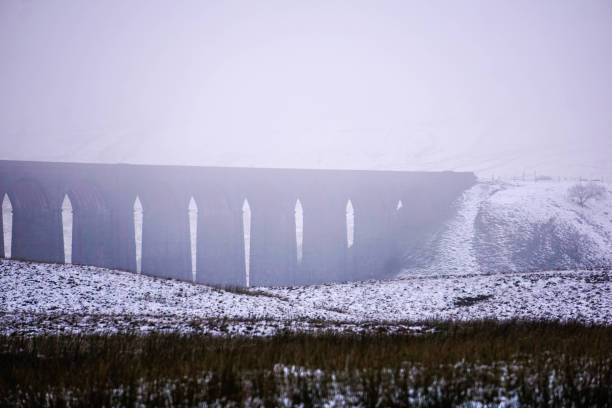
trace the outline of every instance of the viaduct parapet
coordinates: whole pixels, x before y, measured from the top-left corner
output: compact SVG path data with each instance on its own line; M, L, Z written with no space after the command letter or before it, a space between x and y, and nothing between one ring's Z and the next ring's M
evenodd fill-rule
M389 277L402 267L405 243L428 239L430 232L441 227L452 213L455 200L476 181L473 173L280 169L61 163L14 161L0 161L0 197L8 194L13 210L11 257L17 259L50 262L64 262L61 207L64 196L68 196L73 207L72 263L136 271L134 212L134 200L139 197L143 210L142 239L142 273L192 281L188 205L192 196L198 207L196 281L224 285L246 285L243 206L246 199L251 210L249 267L250 285L290 285ZM295 208L298 198L303 209L302 259L297 256ZM354 236L352 247L347 245L347 203L350 199L354 212ZM0 233L0 255L4 256L3 238Z

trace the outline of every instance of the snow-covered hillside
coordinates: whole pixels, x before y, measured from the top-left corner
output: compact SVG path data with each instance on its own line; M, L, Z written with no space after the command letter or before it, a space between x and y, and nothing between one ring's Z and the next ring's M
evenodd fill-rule
M4 334L17 333L32 334L65 331L89 332L171 330L217 334L241 334L256 335L271 334L283 330L365 330L418 331L428 327L427 319L458 319L463 320L489 318L565 319L612 324L612 285L609 270L552 272L457 276L419 277L386 281L373 281L286 288L257 288L233 292L207 286L91 267L0 260L0 332Z
M465 192L458 202L456 215L436 237L422 249L425 259L401 272L400 277L419 275L488 273L593 267L612 264L612 186L604 183L607 193L605 199L589 201L585 208L569 200L567 190L577 182L540 181L536 182L482 182Z

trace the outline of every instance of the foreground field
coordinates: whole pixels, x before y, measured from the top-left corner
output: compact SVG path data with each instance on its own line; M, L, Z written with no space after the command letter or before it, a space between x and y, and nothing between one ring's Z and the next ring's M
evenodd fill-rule
M267 337L228 337L168 334L128 335L74 335L27 337L20 336L0 337L0 404L8 406L30 405L45 406L357 406L518 406L607 406L612 404L612 327L554 323L481 321L459 323L435 322L436 332L410 335L289 334Z
M279 288L225 289L85 266L45 264L0 260L0 334L36 335L41 334L176 331L181 333L271 335L288 330L295 332L328 330L361 332L373 331L408 332L427 330L429 320L522 319L559 320L575 320L583 323L612 324L612 284L608 269L585 271L559 271L489 275L445 276Z
M458 276L436 276L298 287L219 288L91 267L0 260L0 406L365 406L612 406L612 374L612 285L608 269Z

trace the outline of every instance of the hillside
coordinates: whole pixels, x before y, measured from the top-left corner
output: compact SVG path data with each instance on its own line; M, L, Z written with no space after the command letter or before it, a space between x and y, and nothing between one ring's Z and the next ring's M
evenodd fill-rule
M4 334L19 333L29 335L40 333L75 332L79 333L173 331L185 333L268 335L284 331L338 330L343 331L421 331L432 325L432 320L469 320L490 318L568 320L612 324L612 287L609 270L579 271L562 271L484 275L421 277L380 281L371 281L299 287L259 288L226 290L208 286L86 266L31 263L0 259L0 331Z
M605 184L607 192L605 199L591 201L583 208L568 199L567 191L575 182L542 181L538 182L482 182L465 192L458 202L456 215L416 253L406 255L407 268L398 275L402 277L421 275L491 273L592 267L612 264L612 186Z

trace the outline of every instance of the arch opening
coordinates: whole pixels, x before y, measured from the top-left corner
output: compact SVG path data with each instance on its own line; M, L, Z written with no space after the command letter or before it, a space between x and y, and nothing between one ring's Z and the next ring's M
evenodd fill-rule
M245 272L245 277L246 287L250 287L250 249L251 245L250 241L251 233L251 211L249 203L245 197L242 208L243 222L243 228L244 250Z
M134 232L135 247L136 269L137 274L142 272L142 241L143 219L143 208L140 200L137 195L133 206L134 218Z
M3 231L4 257L10 260L11 256L12 232L13 210L10 198L5 192L2 203L2 219Z
M297 199L295 207L295 222L296 244L296 255L297 263L300 264L303 258L303 208L300 200Z
M346 220L347 242L347 248L351 248L354 243L354 210L353 205L351 200L349 199L346 206Z
M194 283L196 281L197 267L197 234L198 212L198 207L193 196L189 200L188 210L189 222L190 243L191 265L192 279Z
M399 200L398 200L396 208L396 211L400 210L403 206L403 203L401 199Z
M73 210L71 201L67 193L64 197L61 207L62 227L63 238L64 256L64 263L68 264L72 264L72 255L73 221Z

